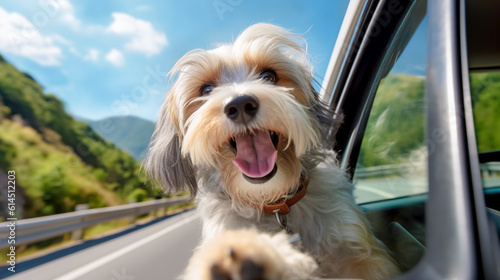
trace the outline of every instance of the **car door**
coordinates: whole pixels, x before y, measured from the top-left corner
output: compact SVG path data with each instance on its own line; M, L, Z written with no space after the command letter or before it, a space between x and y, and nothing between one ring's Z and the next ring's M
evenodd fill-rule
M500 134L500 122L492 122L493 128L477 131L475 127L489 117L481 116L478 103L474 103L470 80L479 88L484 88L481 78L470 74L469 59L474 62L474 56L467 51L472 41L468 24L480 13L465 13L481 5L488 8L486 1L423 1L352 1L344 22L352 28L342 27L323 86L322 97L344 121L337 133L335 149L339 151L342 167L350 173L357 186L355 193L358 202L366 211L374 227L374 231L390 250L404 273L402 279L499 279L498 200L500 190L499 171L494 163L499 161L498 152L487 150L479 154L476 139L495 137ZM495 89L496 82L488 86L490 95L500 97L500 88ZM486 38L500 33L495 28L483 29ZM487 70L500 70L499 63ZM495 73L491 74L488 79L495 81Z

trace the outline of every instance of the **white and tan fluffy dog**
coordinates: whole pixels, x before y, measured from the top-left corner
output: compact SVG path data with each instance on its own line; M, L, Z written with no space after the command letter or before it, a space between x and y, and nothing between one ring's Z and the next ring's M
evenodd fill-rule
M203 224L202 242L188 265L184 277L191 280L212 280L305 279L312 277L345 277L371 279L385 279L399 272L392 259L372 233L365 217L353 200L353 187L347 176L336 164L332 140L336 125L332 114L321 102L312 85L312 70L306 56L302 38L272 24L255 24L244 31L232 44L222 45L212 50L195 50L182 57L172 69L171 74L176 80L166 98L144 164L146 171L169 192L189 191L194 197L197 193ZM300 235L300 242L288 242L293 233L295 240Z

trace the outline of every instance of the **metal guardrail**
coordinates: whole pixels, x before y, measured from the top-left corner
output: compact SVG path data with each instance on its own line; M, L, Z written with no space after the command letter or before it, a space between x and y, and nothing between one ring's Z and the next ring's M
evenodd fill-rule
M496 172L500 172L500 162L489 162L485 163L482 163L480 166L481 171L492 173Z
M357 179L361 179L373 177L380 177L394 175L403 174L411 171L412 165L408 163L400 164L384 165L369 167L356 168L355 172L355 176ZM487 172L482 174L495 174L500 172L500 162L487 162L489 163L484 163L480 165L481 172Z
M387 176L396 174L404 172L408 169L410 165L408 164L394 164L392 165L386 165L376 166L370 167L356 168L355 173L355 177L358 179L368 178L371 177L376 177Z
M124 205L84 210L42 217L26 219L22 219L15 221L15 244L8 244L8 238L11 234L11 221L4 222L0 223L0 249L6 248L10 246L30 243L57 236L93 225L121 218L139 215L178 204L191 202L188 197L176 197Z

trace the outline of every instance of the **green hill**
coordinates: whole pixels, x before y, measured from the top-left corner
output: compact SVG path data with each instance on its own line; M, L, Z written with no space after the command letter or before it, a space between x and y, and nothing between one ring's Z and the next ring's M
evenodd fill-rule
M146 120L133 116L124 116L122 117L118 116L116 117L111 117L95 121L88 121L88 123L92 129L98 133L105 139L113 143L121 149L130 153L136 160L140 161L143 157L148 147L149 142L154 130L155 125L153 121Z
M426 146L426 137L425 100L424 96L425 84L425 78L423 77L400 74L390 74L381 81L373 104L362 145L358 164L365 167L408 162L415 151L422 152L421 148ZM500 104L500 72L495 72L471 74L470 79L474 119L478 148L480 152L495 150L500 150Z
M87 203L92 207L97 207L125 203L130 197L138 194L150 196L159 195L152 191L147 180L139 175L139 163L112 143L105 140L87 124L74 119L64 111L64 104L55 96L44 92L42 87L29 75L18 70L0 56L0 169L7 170L15 170L17 187L25 190L28 202L25 208L25 216L29 217L73 211L76 204Z
M370 115L360 153L359 161L360 165L365 167L372 166L392 164L407 162L410 154L414 151L425 145L424 139L425 127L425 118L424 93L425 77L420 77L401 74L391 74L382 80L376 94Z

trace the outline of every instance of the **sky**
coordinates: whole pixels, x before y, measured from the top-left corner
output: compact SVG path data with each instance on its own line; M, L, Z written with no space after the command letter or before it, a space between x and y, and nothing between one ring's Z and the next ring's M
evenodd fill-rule
M401 73L421 76L425 76L426 70L426 50L427 42L426 37L428 25L427 24L427 17L425 16L422 20L402 52L399 56L397 61L393 66L391 70L392 73Z
M258 22L265 22L278 25L302 35L308 43L308 49L317 79L321 84L348 4L348 0L322 1L292 0L260 1L234 0L167 1L157 0L140 1L100 0L73 1L69 0L24 0L24 1L0 1L0 54L17 68L28 73L43 86L46 93L53 93L64 102L66 110L75 117L94 120L120 115L132 115L155 121L170 85L165 77L176 61L189 51L196 48L211 49L224 42L230 42L247 27Z

